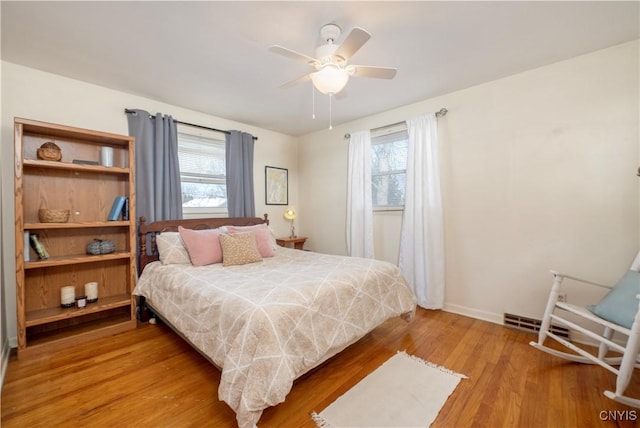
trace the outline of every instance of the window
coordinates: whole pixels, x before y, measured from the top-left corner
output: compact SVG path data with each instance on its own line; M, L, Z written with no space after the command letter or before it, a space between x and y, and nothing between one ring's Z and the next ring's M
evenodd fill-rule
M219 138L208 136L197 136L178 132L178 153L180 169L183 213L185 218L227 216L226 170L225 151L225 141Z
M393 126L372 132L371 147L372 200L373 210L391 210L403 208L405 199L406 173L408 146L408 135L405 123L401 125Z

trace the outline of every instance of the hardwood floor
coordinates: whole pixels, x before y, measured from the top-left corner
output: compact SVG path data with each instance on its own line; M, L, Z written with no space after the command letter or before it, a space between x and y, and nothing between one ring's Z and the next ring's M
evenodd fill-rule
M527 344L536 336L486 322L444 312L419 309L412 325L398 319L390 320L339 355L297 381L285 402L264 411L259 427L316 427L309 416L312 411L320 411L398 351L402 350L466 375L444 406L432 427L625 427L640 426L640 412L607 399L602 392L615 386L615 376L602 368L564 362L534 349ZM196 426L235 427L235 415L226 404L217 400L217 388L221 373L165 326L144 324L134 331L125 332L111 338L77 346L51 356L22 361L11 356L2 390L1 421L3 427L88 426L95 427L136 426L153 427L183 427ZM640 396L640 379L636 372L629 390L631 395Z

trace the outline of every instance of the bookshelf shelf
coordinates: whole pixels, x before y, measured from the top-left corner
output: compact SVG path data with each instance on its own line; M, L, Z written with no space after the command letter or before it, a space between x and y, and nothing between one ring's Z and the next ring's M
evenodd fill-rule
M129 221L98 221L94 222L70 223L24 223L24 230L54 229L70 229L93 228L120 227L129 227L130 225Z
M63 256L51 257L44 260L24 261L24 270L58 266L73 265L84 263L91 263L102 262L110 260L128 259L132 256L130 252L114 252L114 253L95 255L82 254L78 255Z

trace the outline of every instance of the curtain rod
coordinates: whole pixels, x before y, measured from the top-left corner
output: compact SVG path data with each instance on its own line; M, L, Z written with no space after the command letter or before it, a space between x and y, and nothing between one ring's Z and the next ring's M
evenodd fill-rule
M371 131L375 131L389 127L395 126L398 125L405 123L405 121L395 123L376 128L371 129ZM442 108L434 114L438 117L444 117L448 112L447 108ZM347 132L344 136L344 139L350 139L351 135Z
M214 131L223 133L229 135L231 131L222 130L210 127L185 122L177 120L178 119L172 119L175 123L187 126ZM126 109L124 110L126 114L133 114L137 112L134 110L124 108ZM258 140L258 138L254 136L253 137L254 140ZM155 116L150 115L150 118L155 118Z

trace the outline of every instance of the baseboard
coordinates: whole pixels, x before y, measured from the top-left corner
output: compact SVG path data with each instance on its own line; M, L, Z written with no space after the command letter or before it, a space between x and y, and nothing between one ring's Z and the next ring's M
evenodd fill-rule
M1 358L0 365L1 363L0 376L0 391L3 385L7 368L11 352L10 340L6 340L3 344L0 352Z
M503 320L503 314L498 314L480 310L466 307L459 305L444 303L443 311L457 314L473 318L482 320L501 325L504 325Z

